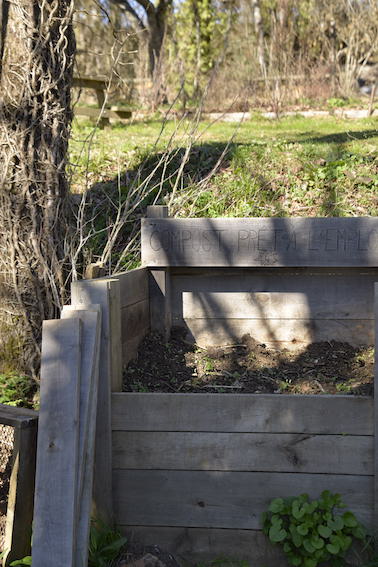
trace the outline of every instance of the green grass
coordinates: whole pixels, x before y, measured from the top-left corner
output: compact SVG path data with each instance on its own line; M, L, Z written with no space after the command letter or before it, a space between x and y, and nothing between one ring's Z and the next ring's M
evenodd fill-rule
M195 133L192 150L177 192L179 204L174 212L179 216L360 216L378 215L378 119L349 120L333 117L307 118L297 115L275 121L256 116L240 125L220 122L214 124L200 123ZM83 141L91 134L92 128L87 122L75 123L71 145L71 160L75 165L73 179L73 191L81 192L99 183L104 190L118 185L125 194L141 163L146 162L144 170L138 174L140 180L151 171L169 143L171 150L179 149L166 168L159 167L150 183L158 183L163 176L163 193L169 194L175 184L176 174L190 134L191 125L188 121L178 125L173 120L166 124L160 137L162 123L157 119L127 125L119 125L103 130L97 130L90 142L83 146ZM204 184L203 180L211 170L232 138L226 156L216 174Z

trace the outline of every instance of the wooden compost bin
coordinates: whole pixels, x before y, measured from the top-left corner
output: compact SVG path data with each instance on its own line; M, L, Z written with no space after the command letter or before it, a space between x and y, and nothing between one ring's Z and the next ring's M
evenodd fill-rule
M150 329L168 334L172 325L185 326L188 336L203 346L229 343L248 333L260 342L288 347L335 339L357 345L374 344L374 284L378 279L378 218L318 219L167 219L165 208L152 207L149 218L142 221L142 268L107 280L79 281L75 294L83 301L100 301L93 291L111 281L116 290L109 318L112 359L110 373L112 379L111 412L112 464L104 458L104 467L112 477L112 500L115 520L122 530L146 544L159 544L185 560L214 558L220 555L247 559L255 567L281 567L287 563L261 532L260 516L272 498L308 493L317 498L324 489L340 492L346 504L370 530L377 529L377 483L374 430L377 420L373 398L342 395L181 394L121 393L120 368L136 355L138 344Z

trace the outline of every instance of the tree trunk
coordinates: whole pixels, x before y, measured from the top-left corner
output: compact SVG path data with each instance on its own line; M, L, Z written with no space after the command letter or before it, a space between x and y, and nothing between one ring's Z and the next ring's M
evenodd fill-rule
M260 4L260 0L252 0L252 7L253 15L254 19L255 31L257 38L257 52L258 60L261 72L263 77L266 77L266 66L265 55L264 36L263 23Z
M37 374L39 363L39 347L42 319L55 317L64 300L65 288L66 227L65 223L68 188L66 173L67 148L71 119L70 94L75 46L72 24L73 0L15 0L11 3L6 24L2 23L4 49L0 85L3 97L0 103L0 159L2 166L0 173L0 222L2 229L0 236L0 346L18 345L22 351L25 369Z

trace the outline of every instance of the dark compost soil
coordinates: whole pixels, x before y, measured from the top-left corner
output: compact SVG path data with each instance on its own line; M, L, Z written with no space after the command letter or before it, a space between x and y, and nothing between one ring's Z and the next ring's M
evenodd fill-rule
M245 335L239 344L204 349L187 342L181 329L174 329L170 341L166 343L160 335L152 333L147 336L140 345L137 359L130 363L124 375L124 391L149 392L202 392L247 393L340 394L373 395L373 374L374 352L373 347L354 347L349 344L334 341L314 343L295 351L273 349L258 343L250 335Z

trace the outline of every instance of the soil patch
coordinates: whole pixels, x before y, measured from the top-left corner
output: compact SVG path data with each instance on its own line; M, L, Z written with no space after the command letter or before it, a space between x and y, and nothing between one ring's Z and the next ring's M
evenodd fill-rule
M140 345L137 359L130 363L124 375L124 391L135 392L260 393L321 394L339 394L372 395L373 391L374 357L374 347L354 347L349 344L336 341L313 343L304 348L294 351L273 349L257 342L250 335L245 335L238 344L203 349L185 341L185 331L174 328L170 341L166 343L161 336L155 333L148 334Z

